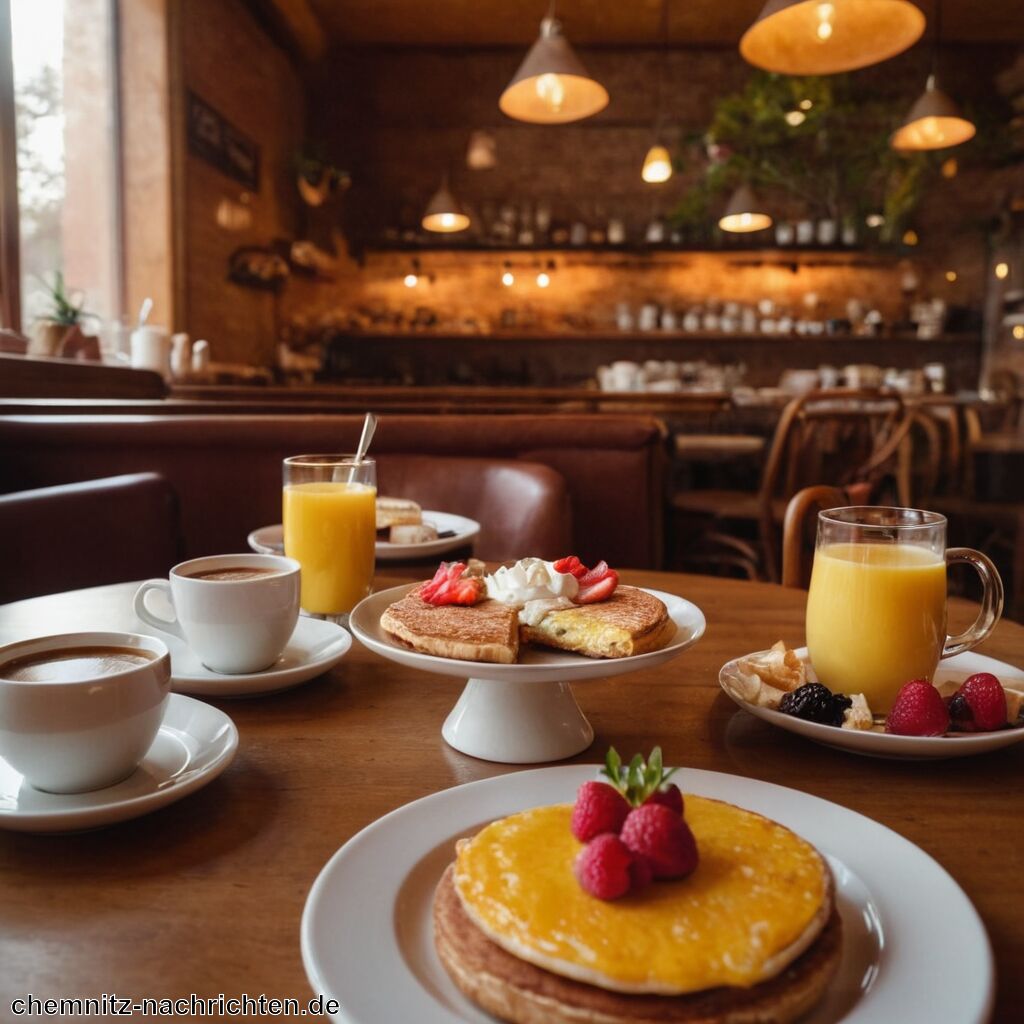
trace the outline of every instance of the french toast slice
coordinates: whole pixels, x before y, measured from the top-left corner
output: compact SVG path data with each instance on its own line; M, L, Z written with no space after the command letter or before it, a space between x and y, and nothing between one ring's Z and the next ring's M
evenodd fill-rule
M676 634L676 626L662 601L639 588L620 585L608 600L549 612L536 626L522 625L520 629L521 641L574 652L593 658L622 658L660 649L668 644Z
M379 621L383 630L406 645L422 653L453 659L509 664L516 663L519 647L518 612L495 600L485 600L472 606L452 605L431 606L413 593L388 606Z

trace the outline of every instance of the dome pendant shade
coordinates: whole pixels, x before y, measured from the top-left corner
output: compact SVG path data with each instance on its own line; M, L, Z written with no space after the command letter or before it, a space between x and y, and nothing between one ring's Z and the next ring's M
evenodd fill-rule
M935 75L930 75L924 92L911 108L903 122L890 139L893 149L904 151L922 151L948 148L970 140L976 133L975 125L965 118L957 104L944 92L936 86Z
M672 168L671 159L666 146L656 144L651 146L645 158L642 169L642 180L648 183L661 183L667 181L672 175Z
M591 77L577 57L563 34L560 23L555 18L545 18L541 25L540 35L499 99L499 108L509 117L525 122L541 124L561 124L583 119L601 111L609 103L609 94L601 84Z
M762 230L771 226L773 222L771 216L764 212L761 204L749 186L741 185L733 194L718 224L723 231L746 233Z
M427 205L421 223L424 229L432 232L451 233L464 230L470 226L470 218L463 210L448 187L447 180L443 180L439 188Z
M914 44L923 33L927 21L921 10L909 0L767 0L759 16L740 40L740 53L750 63L768 71L797 76L833 74L865 67L891 58Z

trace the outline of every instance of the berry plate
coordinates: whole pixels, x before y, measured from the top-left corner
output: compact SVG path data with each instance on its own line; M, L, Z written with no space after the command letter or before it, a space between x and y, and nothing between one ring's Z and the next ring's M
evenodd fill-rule
M819 743L866 756L907 760L933 760L986 753L1024 740L1024 726L980 733L957 733L935 737L899 736L880 731L847 729L803 720L775 710L755 705L739 697L730 687L730 679L738 672L738 658L723 665L718 676L721 687L736 704L753 715L771 724ZM969 651L941 662L934 681L938 684L949 681L959 683L974 673L989 672L996 676L1006 688L1024 691L1024 670ZM795 651L807 665L809 681L817 681L805 647Z

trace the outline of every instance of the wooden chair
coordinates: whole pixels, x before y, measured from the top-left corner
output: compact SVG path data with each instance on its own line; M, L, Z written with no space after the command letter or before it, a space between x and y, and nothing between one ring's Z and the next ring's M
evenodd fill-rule
M818 485L805 488L795 494L789 502L786 509L783 528L782 586L796 588L807 588L810 573L804 556L808 550L813 553L816 536L817 513L824 509L842 507L858 503L852 500L846 490L826 485ZM813 523L813 529L807 529Z
M898 394L858 390L810 392L789 402L779 418L758 492L714 490L692 491L672 496L671 504L677 513L703 518L705 526L698 543L717 547L724 536L746 544L748 556L770 580L779 580L778 537L789 499L804 487L823 483L841 487L861 483L865 492L877 492L888 479L892 490L901 491L897 457L912 423ZM756 536L753 543L736 534L743 530ZM897 493L897 501L908 497Z

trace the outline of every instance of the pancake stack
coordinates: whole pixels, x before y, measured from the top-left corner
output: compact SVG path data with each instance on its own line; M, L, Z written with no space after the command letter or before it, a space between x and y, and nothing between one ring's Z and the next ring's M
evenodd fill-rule
M510 1024L780 1024L798 1019L820 1000L838 968L842 932L831 875L819 852L779 823L721 801L686 795L686 817L702 853L696 872L684 879L656 884L612 902L595 899L580 888L572 869L581 844L570 834L571 805L542 806L495 822L457 846L456 860L445 872L434 898L434 936L439 957L457 986L476 1004Z

